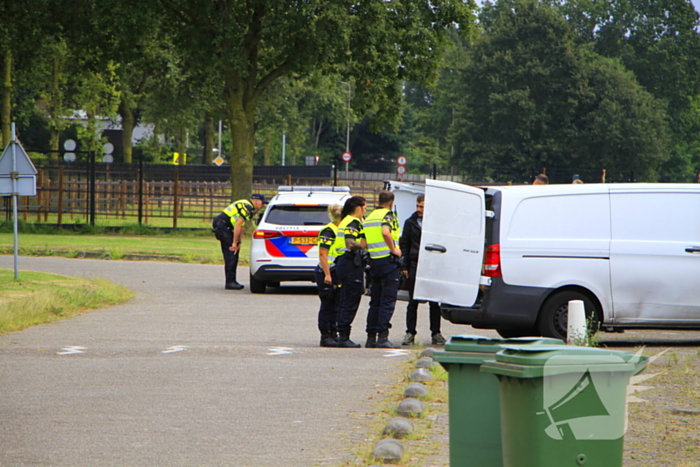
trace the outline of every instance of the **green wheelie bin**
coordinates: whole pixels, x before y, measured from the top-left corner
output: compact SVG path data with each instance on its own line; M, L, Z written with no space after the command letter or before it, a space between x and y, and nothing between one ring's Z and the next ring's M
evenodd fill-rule
M448 371L450 467L502 467L501 440L499 408L498 380L495 376L479 372L480 366L484 361L493 359L495 354L508 345L565 344L562 340L536 337L505 339L497 339L474 335L451 336L443 351L434 352L433 358Z
M503 462L503 467L577 467L581 466L622 467L624 435L627 423L626 393L630 377L640 372L647 366L647 357L624 352L588 347L534 345L530 346L506 346L495 355L495 359L482 365L480 371L498 376L499 384Z

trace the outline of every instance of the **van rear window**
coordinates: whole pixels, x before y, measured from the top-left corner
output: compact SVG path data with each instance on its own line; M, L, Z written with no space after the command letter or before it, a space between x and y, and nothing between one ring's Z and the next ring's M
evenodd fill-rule
M272 224L281 225L292 226L325 225L330 222L327 211L328 205L306 206L282 205L275 205L268 208L268 213L265 222Z

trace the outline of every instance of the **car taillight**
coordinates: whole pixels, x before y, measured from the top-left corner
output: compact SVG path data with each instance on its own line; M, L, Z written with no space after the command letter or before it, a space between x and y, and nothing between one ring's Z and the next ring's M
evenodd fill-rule
M282 235L281 233L277 231L261 230L256 230L253 234L253 238L258 239L267 239L281 237Z
M483 267L483 275L489 277L500 277L502 276L500 264L500 244L494 244L486 248Z

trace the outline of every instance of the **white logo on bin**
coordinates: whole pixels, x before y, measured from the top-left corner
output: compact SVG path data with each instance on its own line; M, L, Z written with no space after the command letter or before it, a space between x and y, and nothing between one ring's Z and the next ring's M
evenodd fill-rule
M550 423L544 431L550 438L558 440L617 440L625 434L627 427L627 411L626 394L628 381L633 371L626 371L618 366L636 362L634 357L631 362L625 362L619 355L586 355L586 363L582 364L580 357L569 355L554 355L544 365L543 398L544 413L539 411L536 415L548 417ZM571 371L573 367L580 367L580 371Z

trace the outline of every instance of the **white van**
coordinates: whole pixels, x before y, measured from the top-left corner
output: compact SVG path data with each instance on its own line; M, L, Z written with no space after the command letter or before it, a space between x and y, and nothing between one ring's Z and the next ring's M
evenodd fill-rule
M583 299L588 315L607 331L619 331L629 328L663 328L700 329L700 184L592 184L527 186L473 187L456 183L429 180L426 184L426 204L415 298L441 302L444 317L454 323L469 324L476 328L496 329L502 336L541 335L561 338L565 336L568 300Z

